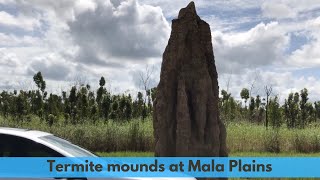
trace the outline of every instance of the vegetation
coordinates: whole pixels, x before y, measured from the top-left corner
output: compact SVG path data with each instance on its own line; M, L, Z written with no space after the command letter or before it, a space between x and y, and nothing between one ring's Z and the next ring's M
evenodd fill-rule
M40 71L34 75L33 79L38 89L36 90L14 90L13 92L3 91L0 94L0 115L6 119L12 119L19 123L30 120L35 117L43 121L49 126L62 121L65 124L94 124L102 122L106 123L108 120L123 122L139 118L143 120L152 114L152 105L156 92L156 88L148 89L146 85L144 87L144 92L139 92L135 95L127 94L114 95L107 91L105 78L101 77L98 90L92 90L90 84L84 85L72 86L69 91L62 91L61 94L48 94L46 90L46 83ZM221 117L227 122L240 122L247 121L258 124L265 124L266 127L278 128L284 123L288 129L301 128L305 128L308 124L317 122L320 118L320 101L312 103L308 101L308 91L305 87L300 92L290 93L287 99L284 100L284 104L280 105L278 96L271 97L272 87L265 86L265 99L258 95L253 97L247 88L241 89L240 96L244 102L235 99L231 94L224 90L221 91L220 105ZM148 83L144 80L144 84Z
M319 123L320 117L320 101L313 102L309 102L308 94L308 90L305 88L299 92L291 93L289 94L287 99L285 99L283 105L280 104L280 99L276 96L271 97L272 87L265 87L266 91L265 98L261 98L260 94L255 97L250 96L249 90L244 87L240 93L240 97L245 101L243 106L242 101L236 100L231 95L231 94L224 90L221 91L220 106L220 115L227 123L232 122L248 122L256 124L264 124L268 128L269 126L275 129L282 127L283 124L289 129L302 129L314 123ZM247 102L249 102L248 108L247 106Z
M86 123L91 124L96 124L98 120L106 121L110 120L119 121L127 121L133 118L145 118L152 113L152 100L155 94L155 89L145 89L146 93L138 92L134 100L130 94L112 95L105 87L106 82L103 76L98 83L100 87L95 91L91 90L90 85L86 85L72 86L69 92L62 91L60 95L50 93L49 95L46 90L46 83L43 78L41 72L36 73L33 78L38 90L19 90L21 91L14 90L13 92L3 91L0 94L0 114L6 119L12 119L19 123L29 121L35 117L45 122L49 126L51 126L59 121L63 121L64 124L73 124L73 125ZM149 100L146 103L145 99Z
M54 124L50 127L45 124L38 118L34 118L29 122L24 122L17 124L13 119L8 121L0 117L0 126L4 126L34 129L50 132L58 136L62 137L90 150L96 152L134 151L139 152L139 151L148 152L153 151L154 143L152 121L150 117L143 121L136 119L129 121L121 122L110 120L105 123L104 122L100 122L94 125L92 124L81 124L75 125L69 124L65 125L63 122ZM245 122L239 123L231 122L227 124L227 145L231 154L239 152L253 152L292 153L313 153L320 152L320 144L319 125L317 124L310 125L304 129L289 129L283 126L275 130L265 130L264 126Z
M69 91L63 91L59 94L48 94L46 90L46 83L40 71L32 77L37 87L37 90L4 91L0 92L0 126L17 127L42 130L50 132L96 152L129 151L153 151L153 147L152 106L156 92L156 88L148 89L145 84L143 92L139 92L135 95L127 94L112 94L107 91L105 78L101 77L98 90L92 90L89 84L73 86ZM265 95L252 96L251 90L243 88L239 95L243 100L236 100L227 90L221 90L221 95L219 103L220 115L227 125L228 145L230 153L241 152L291 152L308 153L320 151L320 136L318 135L320 114L320 101L311 103L308 98L308 91L305 87L300 92L290 93L282 105L278 96L272 96L272 87L265 86ZM144 80L144 84L148 83Z

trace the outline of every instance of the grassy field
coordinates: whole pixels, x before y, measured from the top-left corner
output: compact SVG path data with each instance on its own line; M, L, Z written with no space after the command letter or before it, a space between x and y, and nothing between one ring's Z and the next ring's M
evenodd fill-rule
M25 128L46 131L69 140L74 143L82 146L95 152L99 155L105 157L140 157L153 156L153 128L151 118L143 121L137 119L129 122L120 122L108 121L107 123L89 124L83 124L75 125L59 123L50 127L36 118L32 118L31 122L18 123L11 120L6 120L0 117L0 126ZM266 130L264 126L241 122L236 123L227 123L227 143L230 157L320 157L320 127L317 125L311 125L305 129L288 130L287 128L283 127L278 130ZM289 178L280 178L284 180ZM267 180L267 178L262 179Z
M121 122L107 121L107 123L89 124L83 124L75 125L59 123L55 124L51 127L48 126L43 122L36 118L32 118L31 122L18 123L11 120L6 120L0 117L0 126L25 128L46 131L69 140L74 143L84 147L95 152L115 152L124 151L147 152L153 151L154 142L153 141L153 133L152 120L148 119L144 121L138 119L127 122ZM236 123L227 123L227 145L231 155L241 155L241 152L245 152L245 156L250 155L254 155L258 152L268 152L284 154L310 153L317 156L320 154L313 154L320 152L320 127L316 124L303 129L290 130L284 127L283 127L278 130L266 130L264 126L243 122Z

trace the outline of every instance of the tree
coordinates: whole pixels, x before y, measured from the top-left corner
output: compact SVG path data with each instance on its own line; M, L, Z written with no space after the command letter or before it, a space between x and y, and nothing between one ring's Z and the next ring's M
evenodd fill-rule
M247 101L249 98L249 90L247 88L243 88L240 93L241 98L245 100L245 109L246 107Z
M316 116L316 112L315 108L314 108L312 103L311 102L307 102L305 106L307 107L305 107L306 109L307 119L306 119L308 123L311 123L312 121L316 122L317 117Z
M154 67L151 68L151 70L147 64L145 71L145 73L141 72L139 73L140 81L142 84L146 95L147 96L143 98L143 95L142 98L144 99L143 104L142 115L142 119L144 120L147 114L147 107L146 109L147 99L150 102L149 105L153 106L153 100L151 94L151 89L149 89L150 83L150 79L154 69Z
M61 103L60 100L59 96L54 94L50 93L48 100L47 98L46 107L46 113L47 115L51 114L55 116L58 116L59 114L59 108Z
M89 108L88 95L88 91L87 87L83 86L82 86L79 91L77 96L79 97L78 102L77 100L77 104L79 115L80 116L79 119L81 119L83 122L88 116Z
M16 116L18 119L16 120L20 121L23 121L23 116L26 115L26 102L27 104L25 97L23 93L20 93L16 99L16 104L15 102L16 106L15 110L16 112Z
M99 81L99 84L100 86L97 91L96 101L98 106L100 117L108 118L108 115L105 114L106 109L102 109L105 108L107 107L102 107L102 103L103 103L102 101L107 101L103 99L104 95L108 94L107 93L107 91L105 87L104 87L106 82L104 77L102 76ZM105 103L107 102L103 102Z
M256 68L255 73L254 80L252 81L249 92L249 97L251 97L253 93L252 91L255 89L255 84L260 77L260 74L257 70Z
M108 94L107 94L103 96L103 99L101 105L101 109L102 115L106 122L108 120L110 112L110 107L112 102L111 101L110 95ZM113 110L117 110L117 107L113 107ZM110 117L113 119L116 117ZM115 116L115 115L116 114L112 115ZM113 106L115 106L114 104Z
M300 91L300 95L301 99L299 104L300 104L301 115L300 122L300 124L299 122L301 128L304 128L306 123L307 123L307 108L306 104L307 106L308 96L308 90L305 88Z
M97 119L96 116L96 115L98 111L98 106L97 108L96 104L92 104L94 105L91 105L90 114L90 119L91 119L93 124L95 124Z
M0 97L1 103L0 101L1 106L1 110L4 117L7 118L9 116L10 100L11 99L9 93L7 91L3 91L0 95Z
M43 92L41 93L44 93L46 86L46 82L44 80L42 75L40 71L34 75L33 78L34 81L38 88L39 89Z
M132 101L130 93L129 95L126 99L125 109L124 114L126 119L129 120L131 117L132 119Z
M112 103L111 107L111 111L110 118L112 119L116 119L120 116L117 115L119 114L118 111L119 106L118 101L119 100L114 100Z
M270 99L269 106L268 104L269 108L268 106L269 111L268 115L271 122L271 126L274 128L279 128L282 124L281 112L279 102L277 95L276 97Z
M320 101L315 101L317 102L314 102L315 113L316 119L320 119Z
M76 105L78 97L77 96L77 90L76 86L73 86L70 91L70 94L68 100L69 98L70 108L70 112L69 112L72 118L72 120L71 118L73 124L77 123L76 122L77 108L77 106Z
M222 103L223 102L229 101L227 100L230 98L231 94L224 90L221 90L222 99Z
M259 109L261 104L261 100L259 95L257 95L256 98L255 103L256 109Z
M265 126L266 124L266 130L268 127L268 112L269 98L270 94L271 96L272 90L272 86L265 86L265 90L266 96L267 99L265 100L267 101L266 106L266 121Z
M106 82L104 77L102 76L99 81L99 85L103 87L103 85L104 87Z
M138 98L134 101L133 106L134 110L133 108L133 113L134 117L141 117L143 119L146 117L144 113L145 113L144 108L145 110L144 105L144 101L142 92L138 92L137 97Z
M253 116L255 108L255 101L254 97L251 97L250 100L249 109L250 115L249 113L250 117L250 120L254 119L253 118Z
M288 95L288 99L286 99L284 105L284 109L287 125L288 128L295 128L297 125L298 124L297 121L299 113L299 108L298 104L299 100L299 93L294 93L296 94L291 93Z
M221 104L223 112L224 112L224 116L226 119L229 114L229 102L228 102L231 95L231 94L224 90L221 90L222 100L222 104Z
M37 115L42 119L43 113L43 98L39 90L34 91L36 92L32 92L31 105L32 112Z

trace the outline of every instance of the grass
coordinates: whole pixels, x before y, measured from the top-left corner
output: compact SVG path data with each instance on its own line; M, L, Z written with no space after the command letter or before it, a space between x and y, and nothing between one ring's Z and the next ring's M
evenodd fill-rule
M98 155L106 157L140 157L153 156L153 129L151 119L143 121L138 119L127 122L116 122L111 120L105 123L100 122L96 124L80 124L78 125L64 124L60 121L51 127L48 126L37 118L32 118L31 122L16 122L4 119L0 115L0 126L11 127L25 128L46 131L69 140L74 143L98 153ZM229 151L229 157L320 157L320 129L317 124L304 129L289 130L283 127L278 130L266 130L264 126L242 122L243 123L227 123L227 144ZM283 179L290 179L288 178L280 178ZM267 178L262 179L267 180Z
M283 152L313 153L320 152L320 135L319 131L320 129L317 125L310 126L304 129L288 129L284 127L280 128L277 130L271 130L273 129L266 130L264 126L247 123L232 123L227 125L227 139L228 147L230 152L272 152L276 153Z
M0 126L9 127L25 128L30 129L45 131L66 139L72 142L92 151L100 151L104 152L119 151L124 151L128 150L133 151L151 151L153 148L153 135L152 122L149 120L144 121L138 120L134 120L127 122L115 122L111 120L107 121L106 123L100 122L96 124L81 124L75 125L59 123L54 125L51 127L47 126L45 123L40 121L39 119L35 118L30 122L18 123L11 121L5 120L0 118Z
M95 152L118 152L133 151L140 155L139 152L152 152L154 147L152 119L148 119L144 121L137 119L129 121L123 121L117 122L110 120L105 123L101 122L94 124L77 124L79 125L64 124L61 120L50 128L45 122L41 122L38 118L34 118L29 122L15 122L12 120L7 120L0 117L0 126L24 128L40 130L53 133L83 147ZM311 125L304 129L300 129L290 130L284 127L276 131L271 129L267 130L263 126L245 122L227 123L227 145L229 150L229 154L236 155L242 152L255 155L258 152L267 152L285 154L296 154L294 155L313 153L310 155L320 155L320 131L319 124Z

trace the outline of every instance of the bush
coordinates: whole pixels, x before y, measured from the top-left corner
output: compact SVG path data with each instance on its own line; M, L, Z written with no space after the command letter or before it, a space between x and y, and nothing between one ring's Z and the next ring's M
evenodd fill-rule
M295 134L294 141L294 145L295 149L297 152L306 153L312 153L319 152L320 150L320 145L319 138L317 134L314 134L310 133L308 137L306 134Z
M268 132L264 140L264 149L266 152L279 153L280 153L280 136L278 131L274 130L273 130L269 132Z

